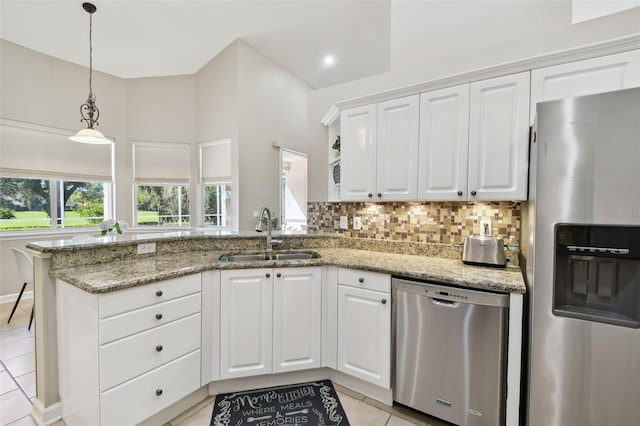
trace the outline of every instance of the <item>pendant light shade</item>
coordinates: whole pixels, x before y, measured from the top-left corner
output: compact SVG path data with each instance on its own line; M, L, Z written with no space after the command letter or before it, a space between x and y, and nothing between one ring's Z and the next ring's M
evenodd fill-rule
M70 137L69 139L76 142L91 144L109 144L113 142L105 137L102 133L94 128L94 125L98 125L99 111L95 103L95 96L92 92L92 15L97 9L92 3L83 3L83 9L89 13L89 90L89 94L87 100L80 108L82 118L81 122L87 122L87 128L81 130L75 135Z
M99 131L92 128L85 128L87 129L82 129L76 133L77 134L68 138L71 140L77 142L91 144L108 144L113 142L108 139Z

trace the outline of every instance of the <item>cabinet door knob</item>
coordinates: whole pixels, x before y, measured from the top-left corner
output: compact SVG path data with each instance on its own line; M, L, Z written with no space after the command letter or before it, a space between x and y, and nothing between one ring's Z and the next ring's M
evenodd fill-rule
M463 192L462 191L458 191L457 194L458 196L462 196L463 194Z
M157 389L155 392L157 396L158 396L162 395L163 391L162 389Z
M478 193L475 191L471 191L470 195L471 194L473 196L474 196Z
M161 345L157 345L155 349L156 349L157 352L159 352L163 350L163 346Z
M276 275L278 278L282 276L282 274L281 273L277 273Z
M163 295L163 291L161 290L157 290L155 294L159 297Z
M163 317L164 316L160 313L159 313L155 315L156 319L161 320Z
M386 299L382 299L381 302L382 304L386 304L387 302L387 300Z
M271 275L270 273L266 273L265 275L268 279Z
M364 281L364 277L363 279L362 277L357 280L361 283L365 282Z
M372 193L368 193L368 197L370 198L374 196L373 195Z
M377 195L380 199L382 197L382 193L378 193Z

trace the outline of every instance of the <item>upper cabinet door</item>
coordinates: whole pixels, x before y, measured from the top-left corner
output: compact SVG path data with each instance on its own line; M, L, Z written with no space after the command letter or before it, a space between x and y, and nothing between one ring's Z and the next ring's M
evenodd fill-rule
M420 99L420 127L419 150L418 195L419 200L456 201L463 201L467 199L467 174L468 152L469 110L469 84L463 85L421 94Z
M419 96L415 95L379 103L378 108L377 143L377 169L376 192L373 198L379 201L410 200L417 198L419 109Z
M550 100L601 93L640 86L640 49L628 52L554 66L533 70L531 76L531 96L530 123L534 122L537 103Z
M373 104L342 111L341 117L341 201L365 201L371 199L375 191L376 177L376 143L377 105Z
M471 83L470 88L469 158L468 179L469 200L527 200L527 172L529 129L529 102L530 72L524 72L517 74Z

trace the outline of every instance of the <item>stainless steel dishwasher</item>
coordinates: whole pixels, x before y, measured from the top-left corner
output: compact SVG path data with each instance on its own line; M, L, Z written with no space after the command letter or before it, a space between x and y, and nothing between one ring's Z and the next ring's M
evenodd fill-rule
M506 339L507 335L509 295L447 286L435 283L392 278L394 319L395 365L393 393L395 401L428 414L458 425L488 426L505 425L506 375Z

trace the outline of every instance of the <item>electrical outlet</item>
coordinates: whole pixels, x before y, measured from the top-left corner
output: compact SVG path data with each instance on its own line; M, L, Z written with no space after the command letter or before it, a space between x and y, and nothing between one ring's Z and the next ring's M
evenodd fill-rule
M156 251L156 243L154 242L155 243L150 243L138 244L137 247L137 254L146 254L155 253Z
M356 230L361 230L362 224L361 217L359 217L355 216L354 218L353 216L353 229Z
M483 236L491 236L492 234L492 224L491 220L481 220L480 223L480 235Z
M348 229L348 216L340 216L340 229Z

